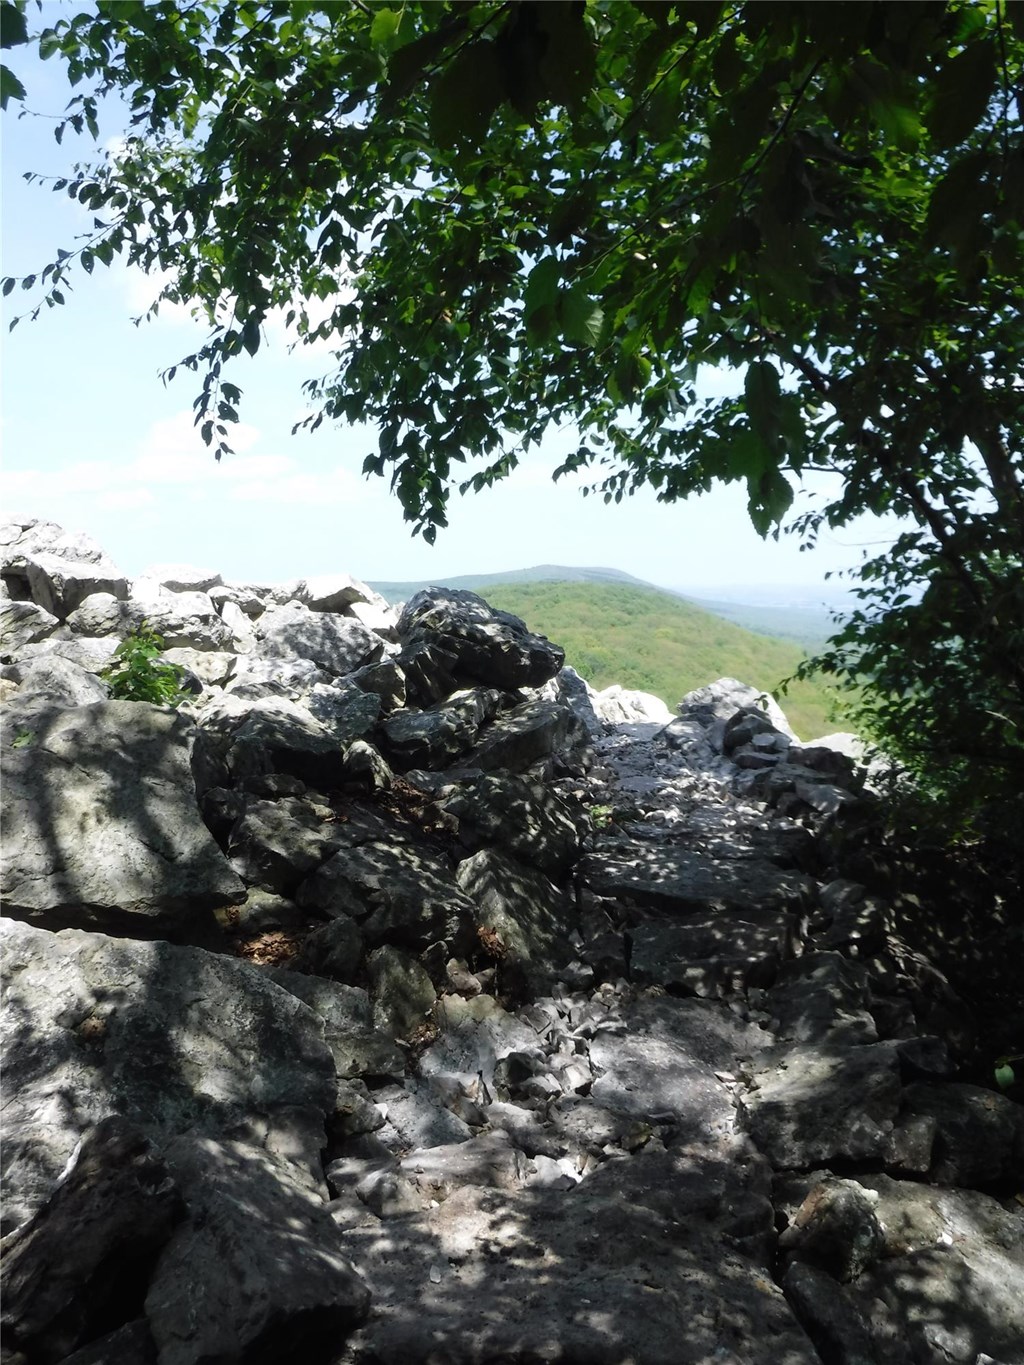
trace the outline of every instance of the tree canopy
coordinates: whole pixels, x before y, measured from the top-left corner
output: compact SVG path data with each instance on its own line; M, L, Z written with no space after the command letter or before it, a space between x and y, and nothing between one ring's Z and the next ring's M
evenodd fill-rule
M861 573L862 604L823 661L827 670L873 683L868 718L892 750L937 784L1018 789L1024 774L1024 490L1021 282L1024 277L1024 5L1014 0L845 0L841 3L608 0L487 0L483 3L334 4L321 0L101 0L32 36L42 56L63 62L75 92L56 134L96 132L100 99L115 94L130 108L130 132L117 150L54 183L94 212L92 233L28 280L35 308L62 302L73 270L120 258L169 274L158 299L195 302L210 323L206 345L178 362L198 376L197 419L217 454L226 453L242 395L229 361L264 344L264 321L279 311L299 342L329 341L335 362L306 383L311 426L330 418L369 423L378 435L363 470L388 477L414 528L433 539L453 489L475 490L500 479L555 426L575 433L574 448L556 473L586 467L608 499L649 484L668 502L723 481L745 483L753 525L768 534L788 515L799 480L820 469L842 475L842 493L796 524L808 540L865 512L898 514L908 530ZM698 381L703 367L736 367L745 375L740 396L706 398ZM4 45L29 41L25 0L2 0ZM32 97L6 73L4 104Z

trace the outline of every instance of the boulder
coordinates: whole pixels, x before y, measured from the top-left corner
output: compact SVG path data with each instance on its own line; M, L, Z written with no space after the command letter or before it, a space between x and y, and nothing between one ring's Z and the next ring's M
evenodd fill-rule
M108 686L94 674L58 654L36 656L9 667L8 676L17 682L19 701L47 701L64 707L75 707L108 700Z
M49 1201L5 1240L0 1275L3 1303L0 1313L5 1344L27 1352L34 1361L56 1362L112 1324L122 1324L142 1311L146 1283L159 1254L185 1213L182 1197L163 1159L139 1129L114 1115L87 1129Z
M396 1038L407 1038L423 1027L437 998L430 976L416 959L387 944L376 949L368 955L366 964L373 1004L373 1016L376 1027Z
M459 886L478 908L477 920L483 931L480 937L499 961L499 970L505 981L531 993L541 993L573 956L569 941L574 909L571 899L551 883L543 873L498 850L484 849L459 864L456 875Z
M438 770L446 768L472 748L481 726L496 715L502 695L494 690L476 688L453 693L445 702L422 711L404 710L392 713L381 724L382 746L389 760L401 771L416 769Z
M448 868L425 850L411 846L370 843L337 853L299 886L296 895L298 905L333 917L348 916L357 921L370 947L386 942L418 952L441 940L451 945L470 943L478 910L476 904L460 889Z
M405 659L409 645L438 645L457 673L488 686L504 689L539 686L558 673L564 662L564 652L543 637L530 632L520 618L494 609L473 592L432 587L414 595L404 607L397 625Z
M478 768L488 772L500 770L518 775L554 756L576 751L584 746L587 738L585 729L573 710L565 703L540 700L527 700L502 713L482 731L478 743L465 757L464 765L467 769Z
M266 659L289 658L295 656L308 660L332 676L343 676L362 666L379 660L384 650L384 641L356 620L336 613L316 612L296 602L290 602L284 606L270 609L260 617L257 628L259 638L258 655Z
M720 748L726 722L739 710L754 708L763 712L770 723L775 729L795 740L795 736L781 708L771 696L732 678L721 678L684 696L677 708L682 718L695 720L702 726L713 731Z
M173 593L197 592L202 593L209 593L212 588L221 586L223 582L221 575L214 570L181 564L159 564L148 567L141 577L152 580Z
M161 942L122 940L71 929L52 934L12 920L0 920L4 954L5 1190L4 1231L20 1225L45 1203L86 1129L112 1115L121 1115L162 1147L170 1137L187 1132L236 1137L242 1134L292 1168L294 1178L315 1189L319 1177L324 1115L334 1107L335 1067L321 1017L251 966L228 957Z
M654 848L633 845L624 850L609 842L581 860L581 874L597 894L628 899L653 908L684 912L737 912L755 921L784 909L798 915L812 905L815 887L810 877L784 870L758 857L725 859L674 847Z
M71 708L33 700L8 706L0 730L4 759L5 854L0 879L7 913L56 927L91 924L117 932L184 934L212 909L244 900L244 888L210 835L199 813L191 764L196 728L183 715L145 703L109 700Z
M0 600L0 658L6 661L17 658L24 646L44 640L58 630L60 623L57 617L33 601Z
M162 1365L194 1365L198 1361L275 1361L290 1358L325 1365L336 1359L339 1342L368 1315L371 1294L347 1256L345 1241L321 1199L293 1183L274 1159L240 1142L188 1136L169 1145L167 1158L185 1199L189 1215L162 1253L146 1297L145 1310Z
M576 860L582 840L570 805L544 784L502 773L493 773L461 786L440 802L441 808L458 819L461 840L471 851L483 845L496 845L554 878L564 877Z

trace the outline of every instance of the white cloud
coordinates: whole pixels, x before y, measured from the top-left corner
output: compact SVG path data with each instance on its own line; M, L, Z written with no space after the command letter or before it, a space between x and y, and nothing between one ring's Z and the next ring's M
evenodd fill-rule
M122 463L111 460L71 461L59 467L7 469L3 479L6 504L32 508L35 515L65 515L69 498L73 499L80 518L90 510L125 511L148 508L178 496L191 505L226 499L232 502L314 507L350 505L365 501L372 493L365 481L351 469L338 465L313 471L293 457L277 453L245 453L259 441L260 431L244 423L233 427L230 438L238 453L227 455L218 463L203 442L188 410L153 423L134 457Z

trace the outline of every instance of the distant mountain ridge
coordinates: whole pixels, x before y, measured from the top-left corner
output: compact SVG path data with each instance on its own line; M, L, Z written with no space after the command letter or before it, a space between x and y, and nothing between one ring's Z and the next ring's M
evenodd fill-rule
M426 587L443 586L486 594L489 589L549 582L627 586L673 596L754 633L799 644L810 652L820 649L833 631L831 611L825 603L818 607L790 606L702 597L696 592L658 585L610 567L548 565L492 573L443 576L433 579L394 581L370 581L370 585L391 603L402 602Z

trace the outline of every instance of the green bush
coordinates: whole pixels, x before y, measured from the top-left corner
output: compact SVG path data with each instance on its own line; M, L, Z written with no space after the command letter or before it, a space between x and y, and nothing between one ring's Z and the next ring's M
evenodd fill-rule
M178 706L189 694L183 686L184 670L177 665L159 659L166 645L159 635L144 622L139 628L128 635L115 651L116 659L100 676L107 682L112 698L146 702L173 707Z

